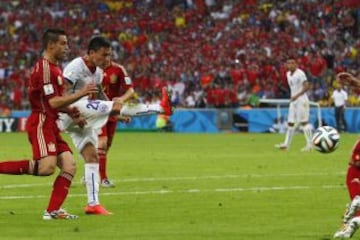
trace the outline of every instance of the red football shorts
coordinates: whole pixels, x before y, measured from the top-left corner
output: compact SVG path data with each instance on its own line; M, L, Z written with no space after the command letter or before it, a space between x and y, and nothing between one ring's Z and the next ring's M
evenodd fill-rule
M69 151L72 152L70 148L66 142L65 142L60 134L60 131L54 119L47 117L42 113L32 113L27 121L27 128L28 138L32 146L33 158L34 160L38 160L47 156L57 156L63 152Z

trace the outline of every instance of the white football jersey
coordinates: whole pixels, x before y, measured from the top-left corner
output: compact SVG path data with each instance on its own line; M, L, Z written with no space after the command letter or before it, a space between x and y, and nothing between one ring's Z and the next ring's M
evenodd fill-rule
M286 74L287 78L291 93L291 96L293 96L297 94L302 91L303 87L303 83L307 81L307 79L306 75L302 69L297 68L292 74L289 70ZM296 101L301 101L308 100L308 97L306 93L305 93L299 97Z
M73 93L82 88L87 84L93 82L94 82L98 85L101 85L103 77L103 70L97 66L95 71L91 72L87 65L85 63L83 58L82 57L78 57L74 59L69 63L69 64L65 66L63 73L64 78L71 82L73 87L72 88L70 94ZM87 96L86 96L81 99L86 99L89 97Z

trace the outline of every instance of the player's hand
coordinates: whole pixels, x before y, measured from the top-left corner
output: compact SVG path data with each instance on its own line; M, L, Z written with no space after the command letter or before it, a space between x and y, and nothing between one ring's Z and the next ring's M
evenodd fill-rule
M360 83L352 74L345 72L341 72L336 75L336 78L341 84L354 87L360 87Z
M84 127L87 123L86 119L84 117L80 116L77 118L73 118L74 123L81 128L85 128Z
M80 117L80 112L77 107L69 107L69 109L68 113L70 117L74 119Z
M130 123L132 119L130 118L132 117L126 116L119 116L118 119L118 121L125 123Z
M290 99L290 103L291 102L295 101L298 97L296 94L294 97L293 95Z
M80 91L82 91L82 92L84 96L87 95L92 96L97 94L99 90L97 85L94 83L89 83L85 85Z

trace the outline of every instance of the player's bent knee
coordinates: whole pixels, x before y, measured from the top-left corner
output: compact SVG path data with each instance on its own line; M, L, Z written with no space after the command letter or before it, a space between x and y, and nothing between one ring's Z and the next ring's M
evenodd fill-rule
M98 149L101 149L106 150L108 145L107 137L101 137L99 138Z
M97 149L93 146L95 145L89 143L89 144L86 145L81 152L82 155L86 163L97 163L99 162L98 159Z
M97 163L99 162L97 154L93 155L89 155L85 158L85 162L88 163Z
M61 170L68 173L72 175L75 175L77 166L76 167L76 162L71 152L63 152L63 153L59 155L59 158L58 165Z
M77 168L75 162L74 163L68 164L63 166L62 171L68 172L69 174L74 175L76 174L76 170Z
M48 176L52 175L55 171L56 169L57 157L55 156L47 156L35 162L34 168L33 171L33 175L38 176Z

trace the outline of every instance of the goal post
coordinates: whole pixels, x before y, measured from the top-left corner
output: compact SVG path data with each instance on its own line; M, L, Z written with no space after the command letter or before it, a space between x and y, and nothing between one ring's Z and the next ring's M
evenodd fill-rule
M276 106L277 112L277 114L278 120L281 116L281 107L285 105L289 105L290 101L289 99L260 99L260 103L265 103L267 104ZM317 127L321 127L322 125L321 107L320 107L319 103L310 101L309 103L311 107L316 107L317 111L317 115L318 125Z

